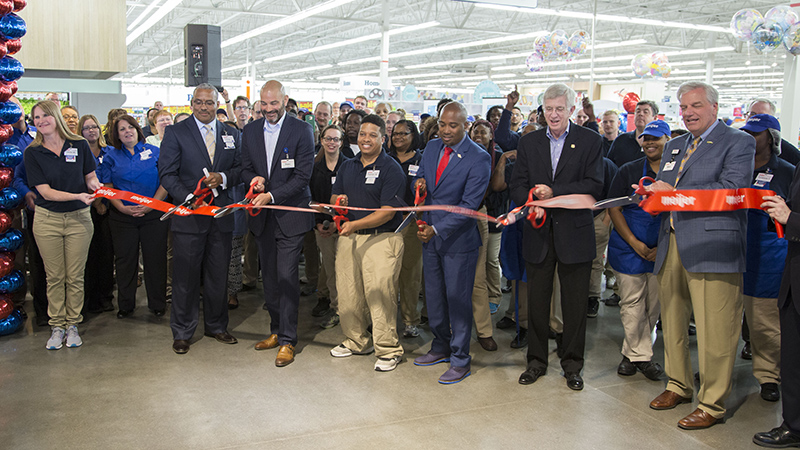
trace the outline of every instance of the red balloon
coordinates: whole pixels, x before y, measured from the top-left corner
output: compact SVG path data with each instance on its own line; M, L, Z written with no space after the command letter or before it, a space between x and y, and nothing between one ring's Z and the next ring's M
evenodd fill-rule
M18 86L16 81L13 81L5 83L12 88L11 89L12 95L16 94L18 89Z
M0 254L0 278L1 278L9 274L14 268L14 261L15 255L13 252L11 252Z
M4 233L10 229L12 225L12 218L8 213L4 211L0 211L0 234Z
M3 143L7 141L13 134L13 129L11 125L0 124L0 143Z
M641 100L638 94L632 92L628 92L623 98L623 107L629 114L633 114L635 112L636 104Z
M14 3L13 0L0 0L0 15L6 15L12 12L14 7Z
M27 0L13 0L13 10L14 12L18 12L22 10L27 4Z
M10 295L6 294L2 294L0 297L0 321L6 318L14 311L14 307L13 302Z
M6 49L7 53L7 54L12 55L16 54L21 48L21 39L17 38L18 39L7 40L4 45Z
M13 180L13 176L14 172L12 168L2 167L0 170L0 189L10 186Z
M0 103L3 103L8 101L13 94L12 93L11 86L5 83L1 82L0 83Z

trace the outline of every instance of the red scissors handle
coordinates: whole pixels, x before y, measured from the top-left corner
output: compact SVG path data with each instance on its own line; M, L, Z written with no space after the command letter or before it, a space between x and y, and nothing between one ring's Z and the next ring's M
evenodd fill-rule
M420 196L420 185L419 182L416 186L416 189L414 206L418 206L422 204L426 198L427 196L427 190L422 191L424 192Z
M540 222L537 222L536 215L534 211L534 206L528 206L529 210L527 217L527 219L535 229L541 228L544 224L546 220L546 210L543 210L543 214ZM530 205L531 202L533 202L534 188L532 188L529 193L527 204Z
M197 198L194 201L194 207L199 207L204 202L207 197L211 196L212 192L210 188L203 188L202 185L204 178L201 178L198 182L195 190L192 194ZM213 196L208 202L209 206L213 201Z
M341 232L341 226L342 222L346 222L350 220L346 216L348 209L346 208L340 208L341 197L337 197L334 207L338 215L334 216L333 219L338 231Z
M260 194L255 192L254 191L254 187L256 183L252 183L248 191L245 196L248 204L252 203L252 201ZM260 209L255 209L248 206L248 213L254 217L258 215L261 211Z
M636 189L635 194L646 197L652 194L646 190L645 182L649 182L648 186L656 181L653 178L648 176L645 176L640 179L638 184L638 188Z

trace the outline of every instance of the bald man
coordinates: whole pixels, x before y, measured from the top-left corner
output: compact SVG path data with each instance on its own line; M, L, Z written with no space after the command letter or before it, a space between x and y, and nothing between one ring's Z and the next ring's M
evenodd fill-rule
M263 117L245 126L242 139L242 178L245 182L255 186L254 191L260 193L252 203L257 206L272 204L297 207L307 207L311 199L309 184L313 166L314 152L313 130L309 124L286 114L286 106L289 99L282 84L272 79L261 87L259 104ZM260 258L266 307L270 315L270 333L266 339L256 344L256 350L266 350L280 346L275 363L279 368L294 362L294 348L297 344L297 326L300 291L299 287L298 264L304 236L314 226L314 215L305 213L265 209L255 217L248 217L248 226L256 238Z

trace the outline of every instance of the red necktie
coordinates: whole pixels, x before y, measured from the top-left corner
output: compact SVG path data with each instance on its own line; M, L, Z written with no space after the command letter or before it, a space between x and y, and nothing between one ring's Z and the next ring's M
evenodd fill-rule
M451 153L454 152L452 148L446 146L444 149L444 154L439 163L436 173L436 183L437 185L441 176L449 161Z

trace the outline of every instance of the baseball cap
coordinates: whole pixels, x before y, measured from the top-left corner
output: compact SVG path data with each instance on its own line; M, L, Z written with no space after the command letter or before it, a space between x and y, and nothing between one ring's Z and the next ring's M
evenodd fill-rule
M474 116L470 115L467 118L467 122L475 122L475 120Z
M344 105L351 107L349 108L354 108L354 106L352 102L348 101L345 101L340 104L340 110L341 108L341 107L346 106Z
M661 120L654 120L646 125L644 130L640 136L649 135L653 136L657 138L664 136L670 136L671 132L669 125L665 121Z
M780 124L776 118L768 114L758 114L749 117L745 125L740 128L740 130L753 132L757 133L769 129L781 130Z

